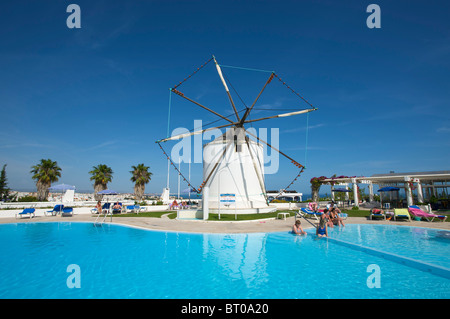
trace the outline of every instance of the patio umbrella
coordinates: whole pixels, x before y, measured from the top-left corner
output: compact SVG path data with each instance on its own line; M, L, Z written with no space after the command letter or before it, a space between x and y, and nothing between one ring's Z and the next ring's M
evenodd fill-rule
M400 190L400 188L396 187L392 187L388 186L390 187L384 187L378 190L378 192L396 191Z
M100 191L96 194L105 195L117 195L119 194L115 191L110 189L107 189ZM109 202L108 200L110 199L107 199L107 202Z
M100 191L96 194L105 195L117 195L118 193L116 191L108 189L107 189Z
M60 184L49 187L49 190L54 191L63 191L63 192L67 190L75 190L76 188L75 186L66 184L62 183L64 184Z
M381 188L377 191L380 192L386 192L399 191L400 189L401 188L388 186L386 187ZM380 193L380 205L382 209L382 196Z

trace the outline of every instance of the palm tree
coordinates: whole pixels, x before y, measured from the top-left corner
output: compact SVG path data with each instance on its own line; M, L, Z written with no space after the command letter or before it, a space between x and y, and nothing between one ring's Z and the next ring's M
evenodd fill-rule
M131 181L136 183L135 184L134 189L135 196L137 201L141 201L143 195L145 191L145 184L148 184L151 179L151 177L152 173L148 171L150 167L143 164L139 164L136 166L132 166L132 171L129 172L132 174Z
M38 201L43 201L47 199L49 191L48 189L51 185L51 183L58 181L59 177L61 177L61 168L57 164L57 162L50 159L41 159L39 164L32 166L32 170L29 172L33 174L32 179L36 180L37 192L37 197Z
M94 166L92 171L88 173L91 174L90 180L94 180L94 186L95 200L101 200L102 196L97 194L99 191L107 189L107 183L111 181L113 172L111 168L104 164L99 164L98 166Z

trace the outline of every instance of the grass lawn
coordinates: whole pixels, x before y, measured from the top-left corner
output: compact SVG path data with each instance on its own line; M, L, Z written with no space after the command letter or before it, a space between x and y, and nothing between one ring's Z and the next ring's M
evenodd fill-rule
M235 220L235 214L221 214L220 220L218 214L209 213L209 221L235 221L254 220L261 219L276 218L278 213L283 212L289 213L289 217L295 216L296 211L292 210L281 210L274 212L270 213L248 214L238 214ZM177 215L176 211L156 211L152 212L142 212L138 214L134 213L118 214L113 215L113 218L120 217L142 217L161 218L162 215L169 213L168 218L175 219ZM356 217L365 217L369 215L368 211L354 211L350 210L344 212L349 213L349 216Z
M280 210L272 213L246 214L237 215L237 219L235 219L235 214L221 214L220 220L218 214L214 214L210 213L208 220L213 221L236 221L252 220L263 219L276 218L278 213L283 212L289 213L289 217L295 216L296 210ZM178 216L176 211L155 211L153 212L142 212L138 214L134 213L120 214L113 215L114 218L119 217L142 217L161 218L162 215L167 214L169 219L174 219ZM370 212L367 210L342 210L343 213L347 213L349 217L364 217L368 218ZM436 218L434 222L440 222L442 221ZM447 222L449 222L450 218L447 218Z
M130 213L115 214L114 213L113 218L120 217L118 218L125 217L144 217L161 218L161 216L165 214L169 214L169 218L173 219L177 216L176 212L172 211L154 211L150 212Z
M348 217L368 217L370 215L370 211L366 210L353 210L349 209L351 210L342 210L342 213L347 213L348 215Z
M219 218L218 214L209 214L209 219L207 220L214 221L233 221L238 220L236 221L251 220L261 219L272 218L276 218L278 213L283 212L291 213L290 214L290 216L294 216L296 211L292 211L284 210L282 211L278 211L271 213L249 214L243 214L237 215L237 219L235 219L235 214L221 214L220 219Z
M142 212L138 214L134 213L118 214L113 215L113 218L120 217L118 218L125 217L142 217L161 218L162 215L167 214L169 219L174 219L178 216L176 211L155 211L153 212ZM276 218L279 212L286 212L290 213L290 217L295 215L295 211L289 211L279 211L271 213L249 214L245 214L237 215L237 221L247 220L251 220L271 218ZM218 214L209 214L209 219L207 220L216 221L235 221L235 214L221 214L221 218L219 219Z
M295 216L297 210L281 210L271 213L249 214L237 215L237 220L249 220L269 218L276 218L278 213L282 212L286 212L290 214L290 217ZM370 212L366 210L343 210L342 213L347 213L349 217L369 217ZM235 221L235 214L221 214L221 218L220 221ZM209 220L219 221L218 214L209 214Z

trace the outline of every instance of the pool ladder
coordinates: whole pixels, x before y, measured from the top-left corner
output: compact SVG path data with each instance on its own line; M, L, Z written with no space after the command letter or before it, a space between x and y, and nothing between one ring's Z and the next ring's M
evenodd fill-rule
M98 226L96 225L102 226L106 219L109 214L111 217L111 222L112 220L112 211L109 210L109 208L105 214L104 214L103 218L99 223L99 218L101 217L101 213L100 212L96 219L94 223L94 226Z

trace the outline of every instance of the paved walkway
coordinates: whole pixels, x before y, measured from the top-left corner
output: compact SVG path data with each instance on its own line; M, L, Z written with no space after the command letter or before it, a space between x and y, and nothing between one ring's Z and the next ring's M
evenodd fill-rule
M237 221L239 222L182 220L170 219L163 215L163 218L137 217L112 217L112 224L121 224L155 230L166 231L184 232L205 233L242 233L269 232L290 231L294 222L294 217L290 217L285 220L281 219L271 219L251 221ZM400 221L369 220L364 217L350 217L343 222L346 224L374 224L397 225L437 228L450 230L450 222ZM98 215L79 214L71 217L51 216L37 216L33 218L24 218L20 219L10 218L1 218L0 223L33 222L60 222L64 221L90 222L94 222ZM310 224L301 218L303 228L313 228ZM110 217L105 220L109 223ZM309 220L315 224L314 220Z

